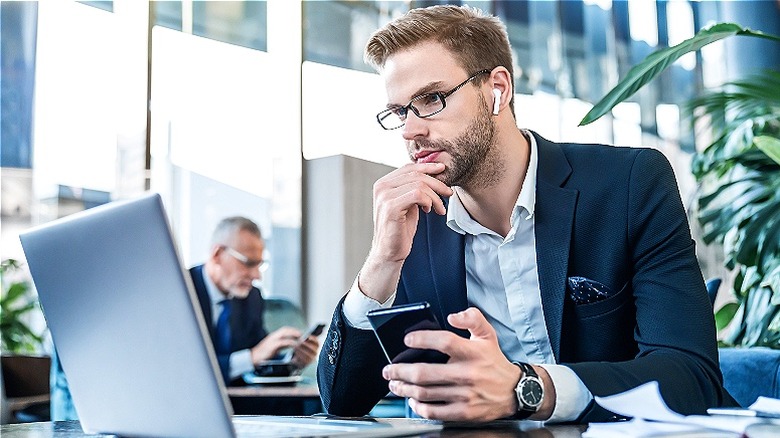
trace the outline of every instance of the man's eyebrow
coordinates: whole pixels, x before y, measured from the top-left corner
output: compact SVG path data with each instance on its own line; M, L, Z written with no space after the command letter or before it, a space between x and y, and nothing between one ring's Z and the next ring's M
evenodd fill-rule
M412 100L424 94L430 93L435 91L440 90L443 84L443 81L433 81L419 88L412 96L411 100ZM387 103L387 108L397 108L406 105L406 104Z

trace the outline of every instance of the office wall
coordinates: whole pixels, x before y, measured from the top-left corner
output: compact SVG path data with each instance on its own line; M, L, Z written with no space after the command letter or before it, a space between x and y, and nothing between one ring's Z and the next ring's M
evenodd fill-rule
M306 160L304 165L307 176L305 187L307 201L304 216L306 235L304 239L305 281L306 292L305 309L309 322L321 321L329 322L338 300L347 292L359 270L369 250L373 233L372 202L373 182L391 171L393 167L342 155Z

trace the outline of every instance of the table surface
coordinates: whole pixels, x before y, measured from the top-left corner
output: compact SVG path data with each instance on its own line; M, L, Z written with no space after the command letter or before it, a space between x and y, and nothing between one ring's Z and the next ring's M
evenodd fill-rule
M280 385L258 385L238 386L228 387L227 392L230 397L281 397L304 398L319 398L319 393L317 384L298 384L290 386Z
M539 427L537 422L503 422L500 428L489 427L481 428L448 428L436 433L426 433L422 436L429 438L442 437L451 438L471 437L490 438L576 438L581 436L582 432L586 429L586 425L574 426L555 426ZM4 438L54 438L65 437L74 438L99 436L104 437L110 435L91 435L83 433L78 421L68 421L66 422L53 422L14 424L0 426L0 434ZM410 421L405 419L395 419L391 421Z

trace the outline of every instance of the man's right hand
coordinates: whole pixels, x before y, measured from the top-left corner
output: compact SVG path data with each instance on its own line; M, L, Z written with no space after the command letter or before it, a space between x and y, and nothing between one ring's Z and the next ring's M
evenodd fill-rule
M411 163L393 171L378 180L373 186L374 209L373 213L374 227L372 246L367 259L359 274L358 285L363 294L380 302L385 302L393 293L400 277L401 268L405 259L409 255L419 219L419 208L428 213L432 211L444 216L447 212L440 196L452 196L452 189L433 176L443 172L446 167L441 163Z
M269 334L251 349L251 355L252 361L256 366L260 363L271 359L275 356L282 350L286 348L291 348L295 346L299 337L302 335L302 332L295 328L286 326L278 329Z

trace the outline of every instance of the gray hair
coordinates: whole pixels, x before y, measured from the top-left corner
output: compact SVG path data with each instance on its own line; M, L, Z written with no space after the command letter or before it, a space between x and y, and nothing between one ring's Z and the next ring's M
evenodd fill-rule
M228 245L230 239L241 231L245 231L250 233L261 239L262 237L260 230L257 224L251 220L247 218L239 216L223 218L216 227L212 235L212 245Z

